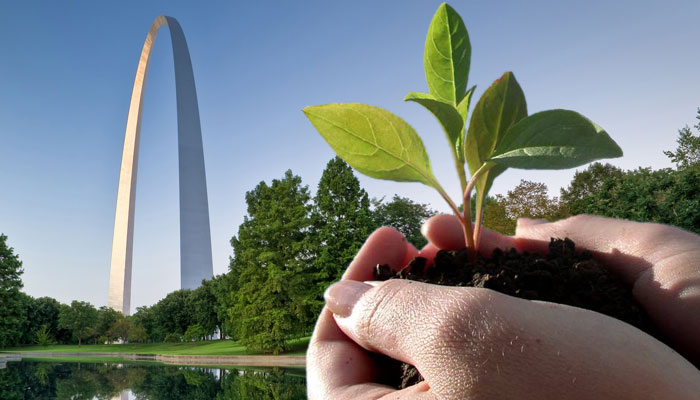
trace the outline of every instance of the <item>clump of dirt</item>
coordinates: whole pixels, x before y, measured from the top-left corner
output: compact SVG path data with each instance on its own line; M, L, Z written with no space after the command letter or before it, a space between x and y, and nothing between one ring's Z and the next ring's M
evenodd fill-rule
M495 250L489 259L479 256L474 262L469 261L466 249L455 251L438 251L432 265L426 269L427 259L418 256L400 271L393 271L386 265L377 265L373 274L376 280L405 279L441 285L487 288L509 295L530 300L538 300L564 304L591 310L610 316L630 324L654 336L656 331L644 312L634 299L630 290L605 267L596 261L590 252L576 252L574 242L568 239L551 239L547 256L525 252ZM416 368L407 364L401 364L396 374L398 381L388 383L399 388L408 387L423 380Z

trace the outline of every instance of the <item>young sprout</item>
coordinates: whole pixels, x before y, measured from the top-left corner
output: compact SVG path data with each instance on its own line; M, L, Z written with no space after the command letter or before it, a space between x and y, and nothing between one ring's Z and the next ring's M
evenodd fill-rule
M477 254L480 240L484 202L495 178L508 168L531 169L563 169L576 167L598 159L622 156L622 151L603 129L577 112L559 109L543 111L528 116L525 96L512 72L506 72L485 91L475 106L468 127L466 121L474 86L467 90L471 48L467 30L461 18L453 8L443 2L433 17L427 35L424 56L424 66L429 93L410 92L404 100L419 103L436 117L446 134L462 189L462 213L434 176L423 142L411 126L399 117L381 108L357 103L331 104L305 107L303 111L310 121L338 155L359 172L374 178L398 181L420 182L436 189L462 223L467 248L472 259ZM476 190L475 220L472 227L471 195ZM472 177L466 179L465 162Z

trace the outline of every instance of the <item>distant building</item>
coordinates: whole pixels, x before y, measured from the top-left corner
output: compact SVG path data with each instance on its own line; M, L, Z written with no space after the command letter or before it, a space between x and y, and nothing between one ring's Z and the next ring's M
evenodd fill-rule
M130 311L134 213L140 132L145 84L152 47L160 27L169 26L173 50L176 86L178 133L180 225L181 289L196 289L203 279L211 279L213 275L210 229L205 169L198 105L191 61L184 34L177 20L171 17L159 16L154 21L146 38L141 54L134 83L127 121L118 190L112 250L108 305L128 316Z

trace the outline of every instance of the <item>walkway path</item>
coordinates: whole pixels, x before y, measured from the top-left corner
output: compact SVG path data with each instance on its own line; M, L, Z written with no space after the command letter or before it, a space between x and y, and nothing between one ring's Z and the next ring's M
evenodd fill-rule
M165 364L184 365L250 366L267 367L305 367L305 356L277 355L174 355L148 354L120 353L74 352L18 352L16 353L3 353L0 357L17 358L28 358L32 357L39 358L78 357L120 357L130 361L152 361L161 362Z

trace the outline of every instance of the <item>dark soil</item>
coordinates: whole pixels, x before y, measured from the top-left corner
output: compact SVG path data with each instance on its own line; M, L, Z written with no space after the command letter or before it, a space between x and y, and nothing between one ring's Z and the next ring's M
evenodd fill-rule
M549 254L545 256L524 252L495 250L489 259L479 258L474 262L469 262L466 250L438 252L432 266L426 268L426 258L415 257L408 265L399 271L392 271L387 265L377 265L374 274L376 280L405 279L450 286L464 286L486 288L524 299L545 301L564 304L592 310L624 321L654 336L656 332L645 314L633 298L631 290L592 257L591 252L575 252L575 243L568 239L552 239L549 245ZM414 366L402 364L393 368L395 372L388 383L399 388L407 387L424 380Z

